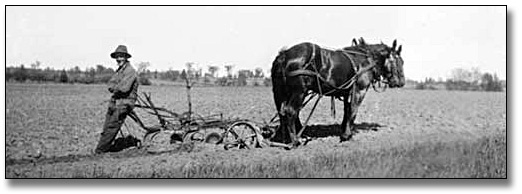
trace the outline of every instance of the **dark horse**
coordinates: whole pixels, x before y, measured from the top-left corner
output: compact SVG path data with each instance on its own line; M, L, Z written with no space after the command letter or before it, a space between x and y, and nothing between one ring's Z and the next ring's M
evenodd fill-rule
M396 48L396 39L392 47L382 44L366 44L362 38L357 42L354 38L352 46L333 51L311 43L301 43L290 48L281 50L273 62L271 73L274 99L280 121L280 127L274 140L285 143L292 143L293 147L299 144L298 138L303 127L299 118L299 113L301 109L310 99L305 102L305 98L310 95L329 96L340 99L344 102L344 114L341 127L343 132L340 136L341 141L350 140L353 134L352 129L357 111L369 87L379 82L386 84L391 88L404 86L405 82L403 70L403 61L400 55L402 49L402 45Z

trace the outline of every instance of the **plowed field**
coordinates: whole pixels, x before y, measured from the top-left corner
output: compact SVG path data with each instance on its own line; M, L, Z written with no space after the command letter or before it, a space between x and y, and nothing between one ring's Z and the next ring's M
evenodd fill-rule
M98 156L90 155L97 142L106 111L109 94L104 85L14 84L8 83L6 89L6 178L123 177L127 178L176 177L237 177L254 178L277 177L302 178L339 177L456 177L463 178L482 177L497 178L506 177L506 93L490 92L426 91L398 89L389 89L383 93L369 92L360 109L356 120L357 132L352 141L340 143L337 135L342 115L342 102L336 102L337 114L335 119L330 115L330 99L322 100L310 122L312 126L310 133L316 136L308 145L292 150L274 148L228 151L219 145L196 143L193 149L154 155L135 149ZM192 92L194 110L202 115L221 113L226 117L248 119L259 122L270 119L275 111L270 87L195 87ZM168 108L177 112L187 111L185 87L161 86L140 86L140 92L150 92L156 105ZM129 119L123 131L141 138L144 133ZM155 118L142 112L138 112L150 125L156 122ZM301 113L301 120L308 114L309 106Z

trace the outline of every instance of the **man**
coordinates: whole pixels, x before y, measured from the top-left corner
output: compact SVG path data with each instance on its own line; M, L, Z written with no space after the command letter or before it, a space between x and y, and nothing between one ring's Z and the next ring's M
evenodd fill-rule
M102 133L95 151L96 154L108 152L113 150L113 143L127 115L132 112L137 96L138 84L136 72L128 60L131 56L127 51L127 47L123 45L119 45L116 49L117 50L109 55L116 60L118 67L115 74L110 78L108 85L108 90L112 95L110 100Z

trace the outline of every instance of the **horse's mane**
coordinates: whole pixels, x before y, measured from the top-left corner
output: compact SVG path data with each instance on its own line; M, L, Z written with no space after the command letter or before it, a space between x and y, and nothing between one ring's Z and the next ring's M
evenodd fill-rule
M381 41L381 43L377 44L367 44L365 40L361 37L358 41L354 38L352 41L352 46L346 47L343 48L343 50L357 51L367 53L372 55L379 54L383 51L389 52L392 49Z
M356 51L366 53L373 56L380 55L383 51L386 52L390 52L391 48L385 44L381 43L377 44L366 44L365 41L354 46L345 47L341 50L354 51Z
M383 60L386 54L384 53L390 53L391 49L392 48L388 46L381 42L380 44L367 44L361 37L361 39L358 44L354 38L354 42L357 43L353 45L348 47L344 47L343 50L348 51L354 51L364 53L371 57L374 60L379 61Z

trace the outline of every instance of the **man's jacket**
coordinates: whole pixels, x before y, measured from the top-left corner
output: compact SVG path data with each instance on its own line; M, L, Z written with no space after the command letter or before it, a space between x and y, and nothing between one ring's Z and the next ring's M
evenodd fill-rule
M115 101L117 105L123 104L134 105L137 98L138 82L137 77L137 73L133 67L131 66L129 62L127 62L118 68L116 72L111 78L108 83L109 87L109 90L112 94L111 100Z

